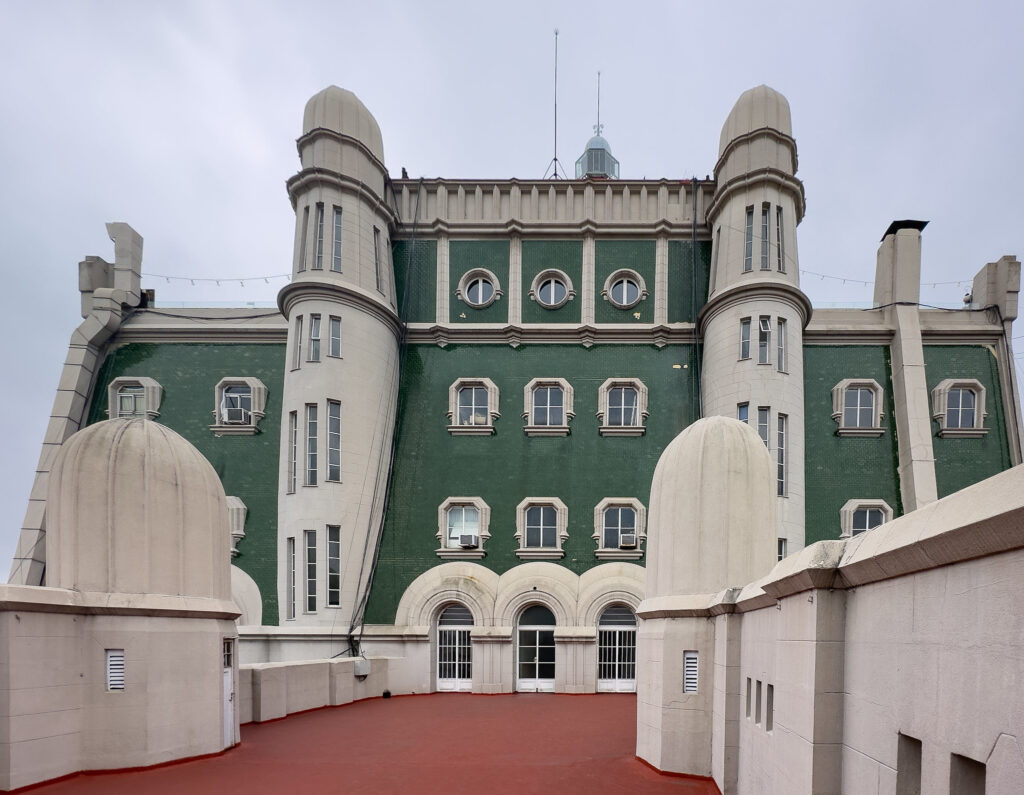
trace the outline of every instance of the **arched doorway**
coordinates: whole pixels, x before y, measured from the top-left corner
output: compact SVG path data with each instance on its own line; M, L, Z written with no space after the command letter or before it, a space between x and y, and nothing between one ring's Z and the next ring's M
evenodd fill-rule
M445 607L439 615L437 625L437 691L472 691L472 651L470 634L473 623L473 616L469 609L462 605L453 603Z
M636 692L636 618L631 608L625 605L611 605L603 611L598 622L598 684L597 688L599 692Z
M555 617L549 609L541 605L533 605L526 608L519 617L517 637L517 666L516 689L520 692L553 692L555 676Z

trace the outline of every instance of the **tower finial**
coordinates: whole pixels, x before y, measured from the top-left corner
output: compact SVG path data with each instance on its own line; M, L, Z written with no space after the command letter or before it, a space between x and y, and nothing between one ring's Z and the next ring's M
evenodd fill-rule
M597 122L594 126L595 135L601 135L603 128L603 126L600 121L600 70L597 73Z

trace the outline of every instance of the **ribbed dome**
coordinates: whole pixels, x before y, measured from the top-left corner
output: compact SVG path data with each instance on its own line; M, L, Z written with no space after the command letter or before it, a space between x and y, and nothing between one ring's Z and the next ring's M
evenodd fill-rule
M215 470L200 452L177 433L153 421L141 419L115 419L91 425L70 437L61 447L51 471L46 512L47 586L112 593L150 593L230 599L230 544L225 493Z
M304 135L315 129L322 128L343 134L359 140L371 151L378 160L384 161L383 143L379 126L373 116L355 94L332 84L313 96L307 103L304 111L303 130Z
M719 157L724 152L727 145L733 140L752 131L766 127L772 128L792 138L791 112L788 101L782 94L763 84L743 93L736 102L721 131Z
M585 149L600 149L606 151L611 154L610 144L601 135L594 135L587 143Z
M776 509L770 456L762 440L750 426L732 418L713 416L699 420L679 434L664 450L656 467L651 488L647 556L647 599L675 595L712 593L755 580L769 571L776 560Z

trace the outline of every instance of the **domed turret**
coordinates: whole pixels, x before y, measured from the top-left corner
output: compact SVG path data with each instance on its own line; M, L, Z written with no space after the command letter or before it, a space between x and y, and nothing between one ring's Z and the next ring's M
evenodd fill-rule
M370 112L353 92L331 85L311 97L306 104L303 117L303 136L317 129L326 129L358 140L364 144L380 162L384 161L383 143L380 128Z
M784 135L792 137L792 128L790 108L788 101L782 94L764 84L746 91L739 97L722 128L720 139L720 157L731 141L753 131L767 127L776 130Z
M47 586L109 593L166 594L230 600L230 544L225 493L216 473L205 457L179 434L153 421L141 419L115 419L88 426L68 439L61 448L51 472L47 505Z
M584 152L576 162L576 178L594 177L598 178L619 179L619 162L613 157L609 143L599 134L595 134L587 143Z

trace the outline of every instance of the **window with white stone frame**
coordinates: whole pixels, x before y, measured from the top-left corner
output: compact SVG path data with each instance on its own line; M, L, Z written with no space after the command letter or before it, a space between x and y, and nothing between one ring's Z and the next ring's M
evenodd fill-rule
M516 554L520 559L533 560L548 560L561 559L564 555L563 545L568 537L568 508L558 497L529 497L518 504L516 511L516 532L515 537L518 543Z
M449 388L448 425L447 430L452 435L491 435L495 433L494 422L499 416L499 391L494 382L487 378L459 378Z
M864 499L853 499L846 502L841 508L840 515L841 531L840 538L848 538L879 526L892 520L893 512L889 505L884 500Z
M229 435L253 435L259 431L258 424L265 414L267 388L259 379L251 377L237 376L222 378L215 388L214 424L209 428L216 436Z
M156 380L146 377L125 376L113 379L108 386L108 414L109 418L137 418L154 419L158 416L162 395L162 387Z
M456 297L463 301L471 307L479 309L487 307L500 298L504 294L496 276L491 270L477 268L466 272L460 280L456 292Z
M609 378L599 387L597 416L599 421L599 434L607 436L639 436L645 434L645 423L648 416L648 391L643 382L635 378Z
M648 297L648 291L641 275L635 271L627 269L621 269L612 273L606 280L601 293L603 298L619 309L629 309L635 306Z
M523 417L527 423L524 429L525 434L531 436L566 436L570 433L568 424L574 415L573 407L574 399L573 387L563 378L536 378L527 383L524 389L524 408Z
M611 497L601 500L594 508L594 532L592 536L597 544L596 557L602 559L637 560L643 556L643 544L646 538L646 508L638 499L630 497Z
M473 496L455 497L448 498L439 505L437 517L438 529L436 534L439 544L436 554L441 559L479 559L485 556L484 546L489 536L490 508L482 498Z
M561 270L544 270L534 278L527 296L546 309L556 309L573 300L576 294L569 276Z
M980 382L974 379L954 379L941 380L932 390L932 403L933 419L939 423L939 437L968 438L979 438L988 433L984 425L986 415L985 405L986 389Z
M833 408L832 418L838 423L837 435L842 436L877 437L885 433L881 423L883 416L882 408L883 392L882 387L874 379L845 379L834 386L832 390Z

